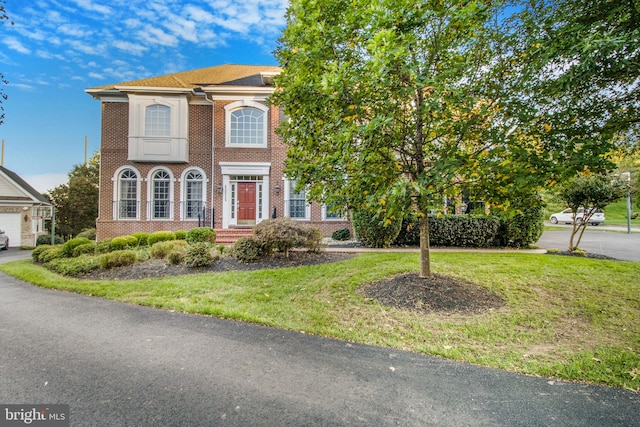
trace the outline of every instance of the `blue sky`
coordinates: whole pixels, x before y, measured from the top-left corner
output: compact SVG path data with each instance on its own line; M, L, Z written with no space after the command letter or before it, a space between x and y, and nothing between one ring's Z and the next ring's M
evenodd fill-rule
M244 64L278 65L272 53L285 22L286 0L6 0L6 9L13 26L5 23L0 29L0 71L10 83L3 88L8 97L3 103L5 110L4 124L0 125L0 138L5 141L4 166L17 173L42 193L67 181L67 174L73 166L85 162L85 137L88 137L88 157L100 148L100 104L83 91L87 88L227 63Z

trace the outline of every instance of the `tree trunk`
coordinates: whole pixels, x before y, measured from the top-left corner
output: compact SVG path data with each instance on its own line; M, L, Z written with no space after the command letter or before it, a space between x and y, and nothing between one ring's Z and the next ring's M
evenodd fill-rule
M425 214L420 220L420 278L426 278L431 277L430 258L429 228L428 216Z

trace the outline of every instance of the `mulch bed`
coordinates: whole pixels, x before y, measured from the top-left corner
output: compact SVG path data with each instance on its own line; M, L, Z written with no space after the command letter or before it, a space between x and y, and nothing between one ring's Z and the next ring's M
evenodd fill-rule
M385 306L425 313L435 312L442 313L480 313L488 310L500 308L504 303L502 299L479 286L457 279L435 274L431 278L423 279L416 273L400 275L367 285L359 290L364 296L378 301ZM337 262L352 258L356 254L323 252L317 253L294 251L287 258L280 254L251 263L239 263L232 257L224 257L203 268L191 268L184 265L173 265L164 260L153 259L130 266L105 270L99 269L78 278L89 280L131 280L202 273L234 271L250 271Z

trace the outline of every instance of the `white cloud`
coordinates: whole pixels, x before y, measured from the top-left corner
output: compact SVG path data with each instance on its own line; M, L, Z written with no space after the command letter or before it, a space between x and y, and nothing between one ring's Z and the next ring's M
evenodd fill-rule
M127 41L116 40L111 44L116 48L128 53L135 55L140 55L145 52L149 50L149 48L138 44Z
M26 84L16 83L10 83L9 85L12 87L16 87L16 88L29 91L34 89L34 86Z
M40 193L45 193L51 190L60 185L68 183L68 178L67 174L42 174L40 175L26 175L22 177L29 184Z
M88 11L96 12L100 13L104 15L109 15L113 11L109 7L102 5L96 4L90 0L74 0L75 3L82 8Z
M24 54L30 54L31 50L24 46L17 38L13 37L6 37L4 41L4 44L10 49L18 52Z
M145 25L144 29L139 31L137 35L140 39L153 45L157 45L168 46L174 47L178 45L178 39L174 35L168 34L161 29L154 27L150 25Z

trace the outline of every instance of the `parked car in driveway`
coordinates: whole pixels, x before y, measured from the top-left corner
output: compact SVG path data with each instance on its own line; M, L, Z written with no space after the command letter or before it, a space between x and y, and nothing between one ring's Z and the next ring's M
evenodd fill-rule
M564 223L568 224L572 224L574 219L573 210L569 208L557 213L550 215L550 222L553 224ZM605 216L602 210L598 209L593 214L589 220L589 224L594 225L599 225L605 221ZM576 220L578 224L582 223L585 213L584 208L579 208L575 216Z
M9 239L7 235L5 234L3 230L0 230L0 250L7 250L9 247Z

